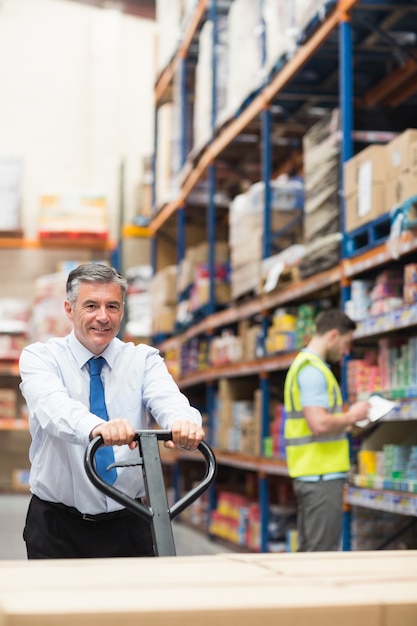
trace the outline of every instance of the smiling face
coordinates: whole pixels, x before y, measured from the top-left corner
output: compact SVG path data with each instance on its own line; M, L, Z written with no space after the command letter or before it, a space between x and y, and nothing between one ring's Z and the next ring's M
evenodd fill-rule
M121 287L113 283L97 283L85 282L80 284L77 297L73 307L67 299L65 305L66 314L73 324L75 335L82 345L96 355L100 355L118 333L124 312L124 307Z

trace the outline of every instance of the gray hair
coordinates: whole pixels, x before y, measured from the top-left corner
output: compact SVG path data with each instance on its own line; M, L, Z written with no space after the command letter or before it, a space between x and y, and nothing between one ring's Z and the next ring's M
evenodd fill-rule
M122 298L124 302L128 286L127 280L113 268L102 264L92 262L80 265L69 273L66 285L66 289L67 299L73 307L79 294L79 288L81 283L113 283L121 287L122 293Z

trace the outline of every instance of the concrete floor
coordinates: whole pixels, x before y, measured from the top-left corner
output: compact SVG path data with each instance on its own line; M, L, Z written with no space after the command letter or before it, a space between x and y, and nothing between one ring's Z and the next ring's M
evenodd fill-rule
M0 495L0 560L13 560L26 559L26 551L22 535L25 518L30 496L21 494L12 494L8 495ZM175 520L172 525L177 555L181 556L224 553L232 551L222 545L208 539L201 534Z

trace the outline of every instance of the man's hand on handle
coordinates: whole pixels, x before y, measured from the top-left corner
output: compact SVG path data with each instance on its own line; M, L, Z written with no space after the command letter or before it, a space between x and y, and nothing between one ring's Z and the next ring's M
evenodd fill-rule
M129 421L122 419L116 419L108 422L104 422L95 427L91 433L91 439L101 435L105 446L123 445L127 444L131 450L136 449L137 443L134 439L136 431L132 426ZM188 420L178 420L173 423L171 428L172 436L172 441L167 441L163 444L168 448L180 447L189 450L196 450L205 436L203 428L195 423Z

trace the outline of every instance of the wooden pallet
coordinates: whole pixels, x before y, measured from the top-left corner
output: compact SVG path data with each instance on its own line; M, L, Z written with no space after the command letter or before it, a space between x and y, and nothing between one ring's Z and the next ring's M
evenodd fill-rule
M385 242L389 237L391 230L391 215L388 213L366 224L345 235L345 250L348 257L357 255Z

